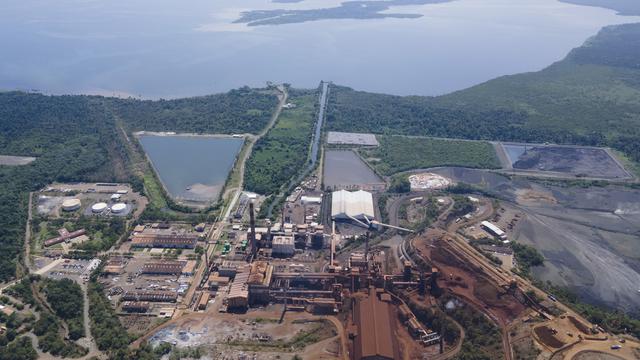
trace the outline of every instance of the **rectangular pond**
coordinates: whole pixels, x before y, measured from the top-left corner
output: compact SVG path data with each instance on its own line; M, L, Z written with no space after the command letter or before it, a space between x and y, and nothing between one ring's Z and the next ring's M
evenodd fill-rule
M355 152L348 150L327 150L324 157L323 180L325 188L330 189L374 189L384 185L384 181L364 163L361 159Z
M208 202L217 200L245 139L220 136L155 135L142 134L138 138L152 164L155 171L172 198L179 200L202 202Z

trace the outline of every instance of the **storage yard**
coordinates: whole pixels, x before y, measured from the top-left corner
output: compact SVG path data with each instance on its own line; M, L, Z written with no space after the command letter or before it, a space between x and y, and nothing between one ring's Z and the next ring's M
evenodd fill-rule
M336 132L331 131L327 133L327 143L331 145L348 145L371 146L378 146L379 144L374 134L358 133Z
M525 172L534 173L587 178L614 179L620 180L633 179L633 175L628 172L608 149L589 147L529 144L509 143L500 143L498 153L503 155L503 164L506 168Z

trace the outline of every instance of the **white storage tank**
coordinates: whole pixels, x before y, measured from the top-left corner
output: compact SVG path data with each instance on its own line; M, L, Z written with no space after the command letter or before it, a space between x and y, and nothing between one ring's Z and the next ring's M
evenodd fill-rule
M80 200L76 198L71 198L73 199L68 199L63 201L62 206L62 210L65 211L73 211L78 210L81 206L81 202Z
M101 202L93 205L91 209L93 213L101 213L107 208L107 204L103 202Z
M124 212L127 208L127 205L124 203L117 203L111 207L111 211L116 214Z

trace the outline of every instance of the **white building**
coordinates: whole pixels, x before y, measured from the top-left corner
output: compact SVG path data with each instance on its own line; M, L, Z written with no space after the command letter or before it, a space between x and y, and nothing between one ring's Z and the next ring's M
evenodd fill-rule
M316 204L320 205L322 202L322 197L316 196L302 196L301 199L302 204Z
M284 236L275 236L272 241L272 255L278 257L292 257L295 251L294 239L293 235L286 235Z
M490 233L495 236L501 239L502 240L506 240L507 236L505 232L498 227L492 223L487 221L483 221L481 224L482 227Z
M365 217L369 219L374 219L375 213L374 214L373 197L371 193L363 191L350 192L345 190L341 190L332 193L332 218L346 220L352 218L363 220Z

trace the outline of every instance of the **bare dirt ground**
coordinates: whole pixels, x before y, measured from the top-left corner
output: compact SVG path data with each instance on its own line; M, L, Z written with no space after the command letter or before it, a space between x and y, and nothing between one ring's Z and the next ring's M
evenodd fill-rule
M210 311L205 314L201 313L193 313L171 321L158 328L148 339L153 345L164 341L180 347L193 346L215 346L219 351L223 346L225 354L232 353L256 354L258 358L287 358L297 354L305 354L304 358L331 359L341 358L342 354L344 331L339 321L334 318L323 316L315 316L307 313L287 312L283 323L277 323L282 311L281 305L273 305L266 308L251 310L245 314L229 314ZM297 344L288 349L270 346L275 342ZM301 343L299 338L307 334L312 334L315 338ZM265 342L258 339L264 336L269 336L269 340Z
M593 303L612 306L627 310L640 308L640 297L638 293L640 281L640 190L614 185L595 187L564 186L557 184L537 182L517 177L512 179L487 171L456 168L439 168L431 171L450 177L455 181L468 183L482 187L499 198L502 206L522 214L520 219L510 230L507 224L501 224L507 232L509 239L535 246L546 258L543 268L533 268L534 275L541 280L564 286L568 286L585 300Z

